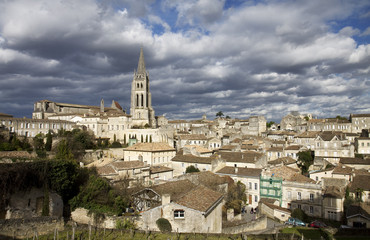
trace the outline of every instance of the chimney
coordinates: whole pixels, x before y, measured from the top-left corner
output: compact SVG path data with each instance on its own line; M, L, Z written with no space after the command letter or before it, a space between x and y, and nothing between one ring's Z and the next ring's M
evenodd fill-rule
M162 205L165 205L170 203L171 196L169 195L171 194L163 194L162 197Z

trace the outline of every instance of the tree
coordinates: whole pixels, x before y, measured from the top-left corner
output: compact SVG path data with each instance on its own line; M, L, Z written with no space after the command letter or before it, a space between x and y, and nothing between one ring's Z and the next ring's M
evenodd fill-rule
M302 210L298 208L294 209L291 215L294 218L296 218L304 222L307 222L308 221L308 217L306 213Z
M186 169L186 173L199 172L200 172L200 170L194 166L192 165L188 166Z
M338 116L337 114L336 119L343 120L349 120L345 117L343 117L339 115Z
M58 144L57 148L56 159L61 160L73 160L74 158L74 157L70 148L66 140L64 139Z
M33 139L33 143L34 149L36 153L39 158L45 158L46 156L46 152L44 143L42 134L37 134Z
M52 135L50 129L46 136L47 138L45 145L45 150L47 151L51 151L52 145Z
M237 213L237 214L241 212L241 209L242 203L246 201L246 194L245 196L246 187L244 184L239 181L238 182L233 184L229 185L228 191L226 197L226 201L225 205L227 209L232 208L233 208L235 213Z
M266 123L266 127L269 128L274 124L276 123L273 121L271 121Z
M304 151L302 152L298 152L298 166L301 170L302 174L304 174L308 173L308 171L309 167L313 164L313 160L312 153L311 151Z
M224 112L220 111L216 113L216 117L220 118L225 115L222 113Z

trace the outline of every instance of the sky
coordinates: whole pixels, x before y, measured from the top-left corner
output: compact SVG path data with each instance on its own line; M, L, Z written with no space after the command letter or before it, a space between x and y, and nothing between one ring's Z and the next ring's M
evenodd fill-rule
M51 101L99 106L102 97L107 108L114 99L129 113L131 86L141 47L144 51L146 69L149 73L153 107L156 115L163 115L170 119L200 119L204 113L212 120L219 111L233 118L247 119L251 116L262 115L269 121L278 122L291 111L310 113L319 118L342 116L348 117L352 113L370 113L370 1L366 0L285 0L276 1L208 0L77 0L0 0L0 112L10 114L16 117L31 117L34 102L46 99Z

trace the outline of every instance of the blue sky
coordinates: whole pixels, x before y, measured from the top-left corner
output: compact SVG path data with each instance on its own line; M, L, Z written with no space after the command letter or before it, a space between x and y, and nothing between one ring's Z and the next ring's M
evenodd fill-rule
M340 115L348 117L349 113L370 113L370 4L369 0L349 1L334 0L286 1L166 0L162 1L148 0L139 1L121 0L102 1L88 0L51 0L24 0L0 1L0 107L0 112L12 114L16 117L31 117L34 102L45 99L60 102L93 105L98 105L103 97L107 105L114 99L129 112L130 104L130 89L134 70L137 66L140 48L144 48L147 70L150 74L152 100L156 115L164 115L170 119L197 119L205 113L213 119L219 110L234 118L247 118L253 115L262 115L271 120L279 122L282 117L292 111L312 114L318 117L333 117Z

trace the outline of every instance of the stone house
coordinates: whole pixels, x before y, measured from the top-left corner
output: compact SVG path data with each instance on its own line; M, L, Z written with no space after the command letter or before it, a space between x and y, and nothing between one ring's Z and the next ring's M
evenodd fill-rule
M289 209L285 208L279 206L279 202L277 200L273 199L265 198L261 198L260 203L259 201L258 208L260 209L260 213L263 214L267 215L269 218L276 219L283 222L287 221L291 215L291 211Z
M360 137L355 139L355 149L356 153L361 154L363 154L370 155L370 138L368 137Z
M342 218L344 210L343 206L345 195L345 187L343 186L326 186L323 192L323 218L336 221L340 221Z
M340 158L340 159L339 163L345 166L352 167L350 168L357 169L361 169L370 170L370 158L365 159L359 158Z
M138 160L143 162L151 166L158 165L162 165L170 167L171 163L171 159L176 155L176 149L170 146L166 143L138 143L129 147L123 149L123 155L125 161L134 161Z
M322 190L321 185L317 184L314 180L300 174L299 170L291 168L284 166L269 169L262 175L273 176L276 178L282 178L282 188L281 207L287 208L291 210L298 208L302 209L308 215L314 217L322 217Z
M177 146L176 144L178 151L186 145L196 145L201 146L207 148L206 144L207 144L208 139L205 135L201 134L181 134L183 135L178 135Z
M295 136L294 139L294 143L299 145L304 146L308 149L314 150L315 148L315 140L320 133L321 132L315 131L307 131Z
M172 231L182 233L182 232L191 233L191 232L198 233L222 233L222 205L223 195L220 193L200 185L185 193L180 197L174 200L171 199L171 195L167 194L162 195L161 201L161 205L147 210L141 213L142 217L139 225L139 229L144 230L155 231L159 231L156 221L160 218L164 218L168 220L172 227Z
M354 228L370 228L370 205L365 203L356 203L351 205L350 205L347 210L346 215L347 225Z
M267 159L265 155L266 154L255 152L255 151L233 152L221 152L221 151L216 154L221 157L220 158L225 160L226 162L226 166L232 167L251 168L263 168L267 166Z
M368 174L366 175L357 175L353 177L353 181L348 185L350 194L353 198L364 203L370 204L370 188L369 184L370 180L370 175Z
M136 182L139 182L143 184L148 184L150 176L150 166L141 161L116 161L101 167L97 167L97 171L99 175L108 179L114 182L126 179L130 181L130 185L132 185Z
M241 181L239 182L243 183L246 187L247 202L250 206L254 207L257 207L260 199L260 178L262 170L263 169L254 168L250 168L234 167L226 166L215 173L221 176L227 176L231 177L235 182Z
M223 158L216 155L212 155L211 157L203 157L195 156L191 154L182 154L182 152L180 152L171 160L172 164L172 168L174 169L173 175L175 176L173 177L181 175L186 173L186 168L192 165L197 168L201 171L208 171L215 172L217 171L226 165L226 163L224 159Z
M213 150L217 149L221 147L221 143L222 143L220 139L215 137L211 137L213 138L209 138L207 141L207 147L209 150Z
M313 171L309 173L309 177L317 183L322 183L322 178L326 178L330 177L330 178L332 177L332 173L334 169L334 167L331 167L331 168L320 170Z
M354 146L348 142L344 134L337 132L322 132L315 140L315 158L319 158L327 161L335 165L338 163L340 158L345 157L354 157Z
M173 178L173 169L168 167L157 165L155 166L151 166L150 169L150 181L165 181Z
M355 133L361 133L362 131L362 129L369 129L370 127L370 114L351 114L350 117L350 119L352 127L352 132Z
M58 120L38 119L20 118L16 118L0 117L0 125L4 126L10 133L15 133L19 136L31 137L35 137L38 133L46 134L50 131L57 133L61 130L66 130L71 131L76 125L75 123L68 121Z
M282 147L272 147L267 149L266 150L267 160L270 161L272 161L285 156L284 153L284 148Z
M168 125L172 126L177 132L188 132L190 130L191 124L189 121L183 120L169 120L168 123Z
M38 217L42 216L42 210L45 203L45 192L43 189L35 188L31 188L30 190L24 191L18 191L11 195L8 200L8 204L5 209L0 210L0 219L12 219L19 218L24 219L29 218ZM56 193L51 191L49 194L49 216L62 217L63 213L63 202L61 197Z
M268 166L273 167L282 166L282 165L296 169L299 169L298 165L296 160L290 157L282 157L268 162Z

